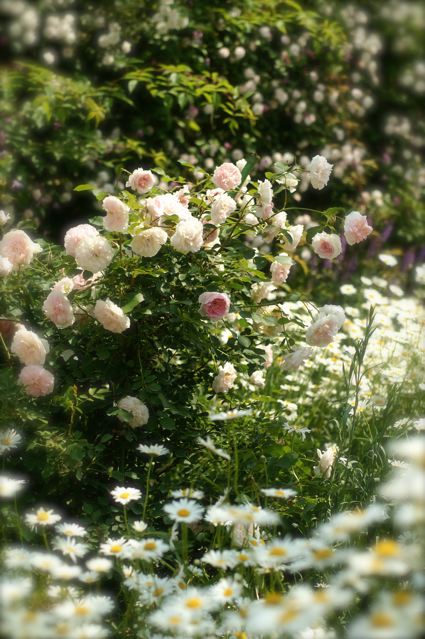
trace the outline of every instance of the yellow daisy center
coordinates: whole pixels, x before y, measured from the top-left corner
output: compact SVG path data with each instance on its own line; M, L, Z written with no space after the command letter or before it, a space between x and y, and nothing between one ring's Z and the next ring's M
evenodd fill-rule
M197 609L201 607L202 605L202 599L199 597L194 597L187 599L185 604L187 608L193 609Z
M177 511L177 515L180 517L187 518L190 514L190 510L189 510L186 508L182 508Z
M144 545L144 549L149 551L150 550L155 550L157 546L156 542L150 541L152 542L146 542Z
M274 592L270 592L266 594L265 599L265 603L269 605L275 605L280 604L283 598L281 594Z
M111 544L110 551L112 553L117 553L121 552L123 548L122 545L118 544L113 544L112 546Z
M270 556L279 557L283 557L287 555L287 551L283 548L279 547L274 547L269 550L269 554Z
M318 560L326 559L332 556L334 551L330 549L326 548L315 550L314 549L313 554L314 558Z
M48 512L43 510L44 511L41 511L37 512L37 520L40 522L45 522L49 520L49 514Z
M371 619L371 623L374 627L381 628L386 628L394 626L392 617L386 613L380 612L372 615Z
M410 592L404 591L401 591L394 593L392 599L393 599L393 603L398 606L402 606L408 604L411 600L412 596Z
M400 551L399 544L393 540L388 539L377 542L375 549L376 554L382 557L393 557L398 555Z

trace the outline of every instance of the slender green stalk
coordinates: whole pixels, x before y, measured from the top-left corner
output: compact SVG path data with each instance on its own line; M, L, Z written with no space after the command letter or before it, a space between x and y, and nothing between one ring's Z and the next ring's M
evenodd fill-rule
M186 523L182 523L181 529L182 543L182 559L184 566L187 566L188 560L188 530L187 525Z
M145 516L146 514L149 496L149 490L151 473L152 467L154 462L152 457L150 457L147 474L145 496L143 508L142 519L145 520Z

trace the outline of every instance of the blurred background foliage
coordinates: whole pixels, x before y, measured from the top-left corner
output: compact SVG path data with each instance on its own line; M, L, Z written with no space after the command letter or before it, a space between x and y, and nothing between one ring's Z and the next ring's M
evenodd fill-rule
M91 203L88 194L72 192L77 183L91 183L104 190L112 190L122 165L130 169L141 165L188 173L179 160L208 171L225 159L256 155L258 170L267 170L273 162L292 155L301 164L315 153L323 153L334 165L335 178L323 196L323 206L335 205L368 211L385 242L411 246L414 261L422 260L425 228L423 148L425 128L421 113L425 90L424 33L425 9L417 2L369 2L262 0L203 2L109 0L100 4L73 0L0 0L0 13L5 25L1 38L5 61L1 68L0 205L18 220L31 220L47 238L61 239L66 228L86 217ZM310 201L301 188L300 203L308 208Z

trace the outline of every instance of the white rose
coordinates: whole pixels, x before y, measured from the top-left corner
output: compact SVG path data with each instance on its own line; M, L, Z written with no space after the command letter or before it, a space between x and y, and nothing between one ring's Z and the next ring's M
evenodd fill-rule
M77 264L83 269L95 273L102 271L107 268L113 258L114 253L112 248L108 241L100 235L90 236L80 241L76 249L75 256Z
M263 181L259 181L258 186L258 194L260 198L262 206L272 204L273 196L273 189L271 183L267 178Z
M325 157L320 155L315 155L312 159L310 163L307 168L310 175L310 182L313 188L320 190L324 188L328 182L332 169L333 165L328 162Z
M236 203L234 199L227 194L224 193L217 196L214 200L211 207L211 220L213 224L218 225L222 223L226 220L228 216L236 210Z
M21 327L15 332L10 349L19 359L22 364L27 365L33 364L36 365L43 365L49 349L46 341L40 339L36 333L28 330L24 327Z
M212 384L213 391L217 393L221 392L225 393L232 388L237 377L237 373L235 368L230 362L226 362L224 365L219 367L219 372L215 377Z
M293 260L288 256L284 254L280 254L271 264L270 268L272 275L272 281L274 285L278 286L286 281L289 275L290 270L293 264Z
M203 242L203 225L201 221L194 217L191 216L184 220L183 220L177 224L175 232L170 241L173 247L179 252L183 253L196 252L201 249Z
M106 300L97 300L94 310L94 316L102 325L108 331L115 333L121 333L129 328L130 324L130 319L125 314L121 308L108 299Z
M154 227L140 232L133 239L130 246L135 254L145 257L151 257L155 256L163 245L167 242L168 236L164 230L158 227Z
M104 228L109 231L114 231L121 232L126 230L128 226L129 211L129 207L116 197L114 196L106 196L102 203L103 208L106 210L107 214L103 219Z
M342 326L345 320L345 315L344 310L339 306L331 305L327 305L321 308L318 314L311 325L307 330L306 335L306 341L309 345L323 347L329 344Z
M0 257L0 277L4 277L8 275L12 272L13 268L13 264L12 263L8 258L1 256Z
M126 396L117 403L118 407L130 413L131 417L128 421L129 425L133 428L139 427L144 425L148 422L149 418L149 411L146 405L137 398L130 396ZM125 418L119 417L120 421L127 421Z

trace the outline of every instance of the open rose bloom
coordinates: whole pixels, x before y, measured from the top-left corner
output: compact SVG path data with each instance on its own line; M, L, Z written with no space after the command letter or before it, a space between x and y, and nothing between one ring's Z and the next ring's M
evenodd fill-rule
M212 321L218 321L228 314L230 307L230 299L227 294L216 292L207 292L199 295L198 302L201 304L200 309L200 314Z
M226 191L234 189L240 185L242 177L242 175L238 167L234 164L229 162L225 162L216 168L213 175L213 181L216 186Z
M0 256L4 258L11 264L13 269L30 264L35 254L41 252L41 247L32 241L30 237L23 231L18 229L14 229L5 234L0 242ZM3 270L7 271L6 263L4 263Z
M19 383L23 386L27 394L33 397L41 397L52 393L54 386L54 378L52 374L41 366L32 364L24 367L21 372L18 379Z
M368 237L373 230L373 228L368 224L367 217L362 215L358 211L354 211L346 216L344 223L344 233L347 243L350 245L356 244L361 242Z
M156 179L152 172L142 168L138 168L130 175L126 184L129 187L141 194L146 193L151 190L154 185L155 185Z
M341 241L338 235L334 234L330 234L323 232L324 233L319 233L314 236L312 242L312 247L315 253L321 258L330 260L334 259L340 255L342 251Z

